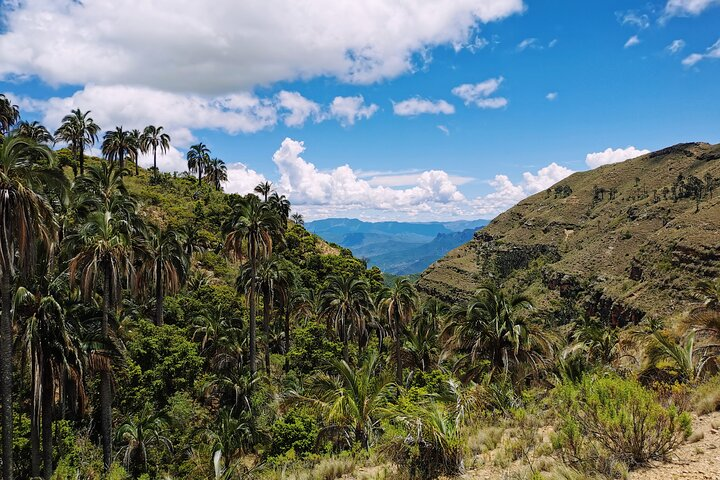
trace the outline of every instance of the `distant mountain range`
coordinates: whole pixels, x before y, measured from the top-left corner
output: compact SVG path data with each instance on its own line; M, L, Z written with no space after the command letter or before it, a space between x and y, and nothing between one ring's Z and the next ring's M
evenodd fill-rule
M366 259L370 266L378 266L383 272L401 275L420 273L451 250L471 240L475 231L488 224L488 220L437 222L365 222L357 219L332 218L305 223L307 230L320 236L326 240L351 250L355 256Z

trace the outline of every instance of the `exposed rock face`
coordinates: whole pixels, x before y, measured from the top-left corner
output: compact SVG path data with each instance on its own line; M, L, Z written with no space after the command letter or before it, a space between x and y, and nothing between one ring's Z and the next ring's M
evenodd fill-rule
M645 316L669 316L692 307L698 301L690 294L698 280L720 276L720 145L689 143L674 146L628 161L574 174L546 191L536 194L500 215L476 235L472 241L450 252L421 275L418 286L421 291L452 303L468 298L483 282L496 281L523 290L531 287L547 293L547 303L570 300L591 315L597 315L609 323L621 325L638 321Z

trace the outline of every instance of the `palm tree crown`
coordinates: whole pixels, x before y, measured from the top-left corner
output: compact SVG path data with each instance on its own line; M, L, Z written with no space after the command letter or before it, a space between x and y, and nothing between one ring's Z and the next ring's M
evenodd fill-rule
M144 151L153 151L153 168L156 175L157 175L157 152L159 149L162 154L166 153L170 147L171 138L168 134L164 132L164 127L149 125L144 130L140 138L141 145Z
M79 109L75 109L68 115L63 118L60 126L56 131L54 135L56 141L60 141L68 143L79 164L80 170L80 175L84 174L84 151L86 146L91 147L98 139L98 134L100 128L89 115L90 111L83 112Z

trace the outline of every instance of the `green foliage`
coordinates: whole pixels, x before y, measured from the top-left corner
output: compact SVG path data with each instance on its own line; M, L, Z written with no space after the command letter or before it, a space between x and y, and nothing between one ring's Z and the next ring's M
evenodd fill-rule
M296 455L302 456L303 454L311 452L315 448L319 431L318 423L315 417L302 409L293 409L287 414L280 418L278 418L272 426L271 435L272 440L270 450L270 455L274 456L284 454L292 449Z
M137 412L148 400L155 402L159 409L166 405L168 399L178 391L192 389L196 378L200 375L204 362L198 351L198 346L188 339L186 331L172 325L157 327L149 322L141 320L130 325L127 332L127 348L126 387L119 392L120 403Z
M622 463L632 468L652 460L662 459L691 433L690 416L677 410L675 406L663 407L654 394L635 381L611 375L603 377L587 376L578 384L567 383L557 388L553 397L560 419L554 443L564 461L572 466L610 475L613 464Z
M324 370L331 361L341 358L342 352L342 343L331 340L327 337L327 332L326 328L319 324L314 322L308 322L307 325L296 328L293 333L293 342L288 357L289 367L301 375L307 375L320 370Z

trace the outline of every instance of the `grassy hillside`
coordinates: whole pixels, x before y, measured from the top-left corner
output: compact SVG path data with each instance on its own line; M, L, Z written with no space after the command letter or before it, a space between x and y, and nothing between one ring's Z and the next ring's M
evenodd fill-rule
M720 145L691 143L678 145L621 163L604 166L591 171L576 173L547 190L531 196L497 217L470 242L452 251L422 274L417 286L425 292L447 300L468 297L483 282L496 279L510 286L522 283L547 294L547 302L561 302L563 298L573 298L589 312L616 323L636 321L645 316L668 316L697 302L690 293L698 280L716 277L720 271L720 196L716 190L720 182Z

